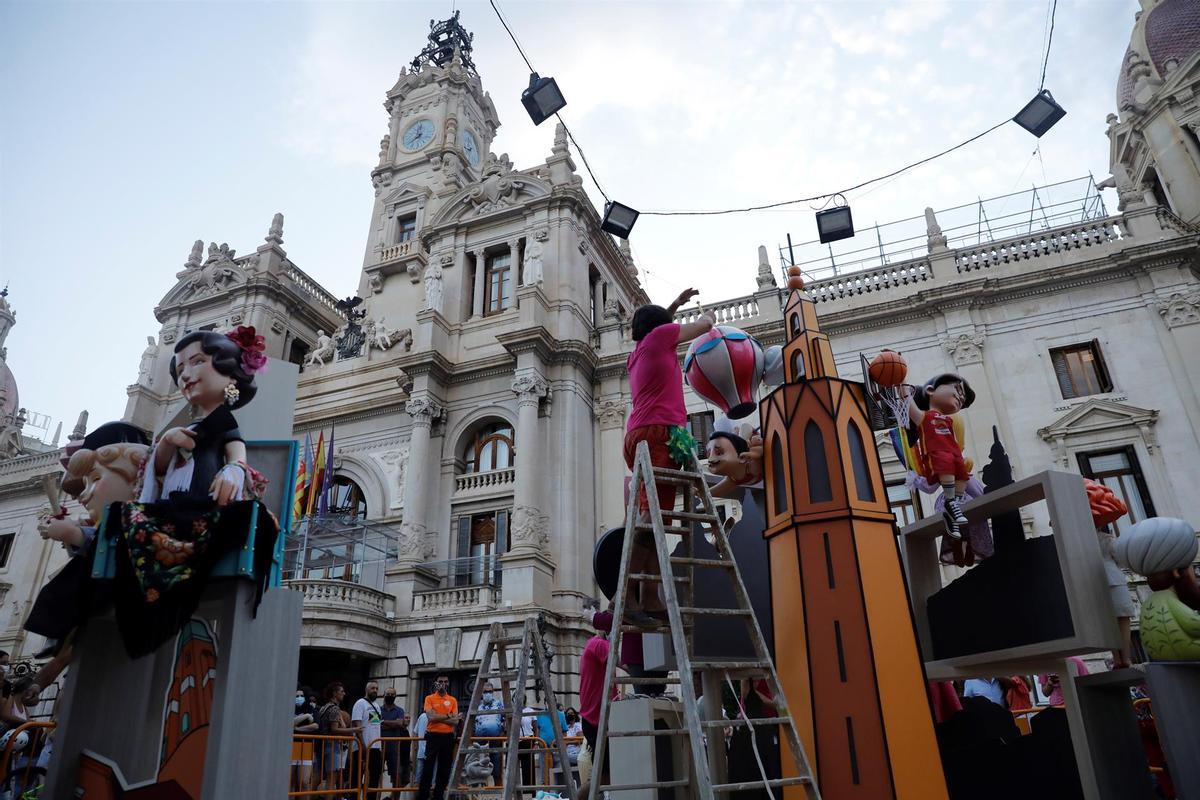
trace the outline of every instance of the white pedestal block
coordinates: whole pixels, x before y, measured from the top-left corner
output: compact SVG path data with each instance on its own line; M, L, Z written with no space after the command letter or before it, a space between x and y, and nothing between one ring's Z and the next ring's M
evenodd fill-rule
M658 737L614 737L609 739L610 771L613 784L635 784L684 779L691 774L690 758L685 736ZM685 727L681 702L664 698L634 698L613 702L610 712L610 727L613 732L655 729L675 729ZM613 800L661 800L666 796L653 789L610 792ZM676 800L688 800L692 795L690 786L675 787L672 796Z

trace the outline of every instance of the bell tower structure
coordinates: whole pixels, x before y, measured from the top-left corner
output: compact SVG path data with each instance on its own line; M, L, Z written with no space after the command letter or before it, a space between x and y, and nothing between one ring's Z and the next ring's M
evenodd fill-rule
M814 765L823 796L847 800L945 800L947 794L925 688L925 678L905 587L895 530L861 384L838 378L828 336L820 331L813 302L802 287L792 289L785 307L785 382L759 403L765 449L766 529L770 559L776 666L792 713Z

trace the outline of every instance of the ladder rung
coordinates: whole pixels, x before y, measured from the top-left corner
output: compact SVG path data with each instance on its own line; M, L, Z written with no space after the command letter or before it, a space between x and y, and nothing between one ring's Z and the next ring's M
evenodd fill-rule
M693 661L688 665L694 670L733 671L758 670L764 670L772 666L771 662L758 660L748 661Z
M649 783L631 784L603 785L598 788L602 791L609 792L632 791L637 790L666 788L687 786L692 784L692 779L690 778Z
M650 626L642 626L624 624L620 626L622 633L650 633L667 631L671 630L669 626L666 622Z
M699 473L693 472L659 467L655 467L652 471L655 478L661 478L667 481L680 483L693 484L697 484L702 483L704 479Z
M730 792L770 787L776 787L796 785L810 785L814 782L810 776L798 776L765 781L760 780L738 783L716 784L711 787L714 792Z
M753 612L749 609L731 608L708 608L686 607L679 607L679 613L686 615L719 616L752 616Z
M615 683L628 684L677 684L681 682L679 676L668 676L658 677L644 677L614 676Z
M662 515L685 520L691 520L695 522L705 522L713 524L721 524L721 520L716 514L710 513L699 513L687 511L662 510Z
M719 727L750 726L762 726L783 724L787 724L791 722L791 717L772 717L770 718L753 718L748 720L740 718L726 719L699 722L701 726L711 728Z
M633 573L627 576L628 580L662 581L662 574ZM679 583L683 583L690 582L690 578L686 576L674 576L674 582Z
M684 535L692 534L693 528L686 526L682 526L664 525L663 529L665 533L669 534ZM635 525L635 530L646 532L653 532L654 529L652 525L644 524Z
M737 568L735 563L730 560L720 559L712 559L694 558L673 556L669 558L672 564L676 564L711 567L719 567L729 569Z
M690 735L690 732L686 729L657 729L653 730L623 731L609 731L607 735L610 737L640 737L663 736Z

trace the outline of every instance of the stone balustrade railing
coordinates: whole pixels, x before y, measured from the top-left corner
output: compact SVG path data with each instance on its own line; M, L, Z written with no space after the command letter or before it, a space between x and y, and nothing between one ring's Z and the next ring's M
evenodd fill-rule
M807 284L807 290L815 303L819 303L843 299L869 293L875 293L899 287L926 281L932 278L933 274L930 263L926 260L916 260L894 265L888 265L860 272L823 279Z
M416 252L417 242L414 238L406 241L391 245L383 248L380 259L380 263L387 263Z
M455 493L495 490L515 484L515 468L506 468L480 472L470 473L456 476L455 487Z
M394 596L385 592L346 581L317 579L296 579L283 582L284 585L303 594L303 603L305 608L318 607L357 613L366 613L378 616L386 616L394 609Z
M338 298L334 297L317 282L289 261L286 275L292 280L304 291L324 306L340 314L337 309Z
M675 314L674 321L680 324L685 324L695 321L700 315L702 311L712 316L717 325L735 325L759 317L760 309L757 299L753 295L732 299L711 305L705 304L700 308L687 308L679 311Z
M955 263L959 273L988 268L996 265L1037 258L1051 254L1090 247L1109 245L1120 241L1124 237L1123 220L1118 217L1109 217L989 243L974 247L957 249L954 254Z
M60 471L59 460L62 454L62 450L57 449L47 452L27 455L0 461L0 476L16 475L24 473L31 475L41 475Z
M494 608L499 604L501 590L497 587L486 585L475 585L420 592L414 593L414 612L442 612L446 611Z

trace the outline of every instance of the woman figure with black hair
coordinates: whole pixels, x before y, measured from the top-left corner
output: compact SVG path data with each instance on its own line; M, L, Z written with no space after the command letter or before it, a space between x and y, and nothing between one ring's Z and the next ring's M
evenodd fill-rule
M624 445L624 455L627 466L633 468L638 443L646 440L654 467L675 468L695 442L686 431L687 416L683 393L683 380L677 348L680 343L689 341L711 329L715 323L709 315L701 314L695 321L681 325L673 322L675 312L699 292L688 288L667 308L650 304L637 308L632 319L632 336L637 345L626 361L632 399ZM650 625L663 616L664 609L658 596L656 582L639 583L641 598L632 588L625 601L625 620L633 624ZM629 568L631 573L658 574L652 539L644 532L636 532ZM667 482L655 483L661 509L669 511L674 507L675 485ZM650 518L648 501L644 490L638 497L640 518L643 523Z
M945 517L947 534L956 539L962 538L961 526L969 524L958 500L963 496L970 476L961 449L954 435L952 415L971 405L976 397L967 380L956 374L946 373L932 378L909 397L909 415L919 445L918 449L920 472L927 480L940 482L945 499Z

